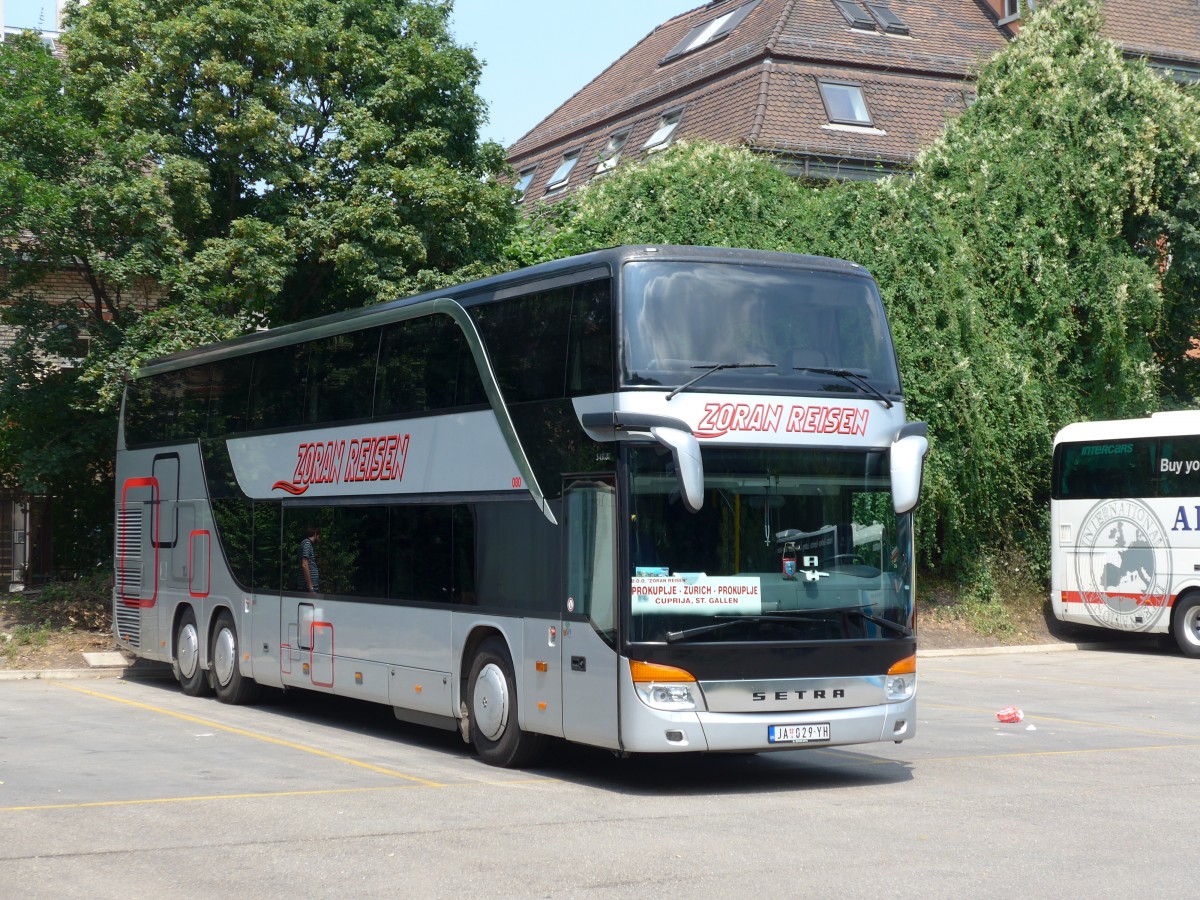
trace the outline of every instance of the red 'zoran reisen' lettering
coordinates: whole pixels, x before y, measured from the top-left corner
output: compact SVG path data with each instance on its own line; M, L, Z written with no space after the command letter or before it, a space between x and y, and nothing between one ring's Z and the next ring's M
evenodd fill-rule
M275 487L294 493L301 493L311 485L402 480L411 436L407 434L386 435L301 443L297 447L297 458L291 482L277 481Z
M714 403L706 405L695 433L697 438L708 439L720 437L731 432L746 433L779 432L784 410L781 404ZM870 410L851 406L793 405L787 415L784 430L789 433L866 435Z

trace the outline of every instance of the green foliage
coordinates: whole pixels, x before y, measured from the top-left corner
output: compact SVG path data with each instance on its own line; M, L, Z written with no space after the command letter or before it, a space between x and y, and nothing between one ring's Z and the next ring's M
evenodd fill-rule
M153 358L236 337L251 329L249 317L236 318L215 313L209 308L195 304L177 303L149 311L135 319L124 332L122 342L111 353L90 355L79 377L80 386L90 408L116 418L126 376Z
M1193 405L1200 362L1183 356L1200 330L1200 110L1196 95L1124 58L1113 44L1101 38L1097 6L1087 0L1065 0L1047 5L979 75L979 98L919 160L912 175L872 183L813 185L789 180L770 162L735 148L677 145L641 167L621 169L577 195L569 205L526 223L510 244L510 256L524 262L616 243L688 243L787 250L846 258L866 265L880 282L900 357L909 416L929 421L933 438L917 540L923 559L964 575L979 572L983 555L1017 548L1045 560L1051 442L1056 429L1071 421L1137 415L1169 403Z
M72 72L69 82L88 118L106 132L143 135L158 160L177 213L174 222L186 246L172 294L228 313L259 312L273 325L391 298L404 279L453 269L472 261L498 258L505 232L515 217L510 188L496 177L505 170L499 146L477 142L484 105L475 92L481 67L470 50L455 45L448 30L449 5L435 0L245 0L215 4L180 4L143 0L97 0L71 11L64 39Z
M35 34L0 43L0 306L17 335L0 372L0 480L30 491L68 499L55 513L57 562L77 567L109 554L115 412L124 375L151 357L238 334L258 324L276 325L387 299L466 265L483 274L499 262L515 212L501 147L477 142L484 106L476 92L481 64L448 33L450 4L440 0L248 0L197 5L140 0L96 0L67 6L67 65L49 54ZM64 271L79 279L66 305L43 303L46 275ZM61 362L87 355L81 366L63 370Z

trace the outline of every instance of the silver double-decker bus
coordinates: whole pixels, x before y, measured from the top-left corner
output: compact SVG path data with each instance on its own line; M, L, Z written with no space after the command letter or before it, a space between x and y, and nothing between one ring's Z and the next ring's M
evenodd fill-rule
M119 644L140 656L171 663L183 691L237 704L253 700L261 687L300 688L388 704L400 720L458 730L488 764L530 766L551 737L632 753L766 750L904 740L915 735L915 632L912 522L927 444L924 424L906 422L896 357L876 283L861 266L828 258L694 247L626 246L577 256L427 294L283 327L152 361L127 382L116 457L114 629Z

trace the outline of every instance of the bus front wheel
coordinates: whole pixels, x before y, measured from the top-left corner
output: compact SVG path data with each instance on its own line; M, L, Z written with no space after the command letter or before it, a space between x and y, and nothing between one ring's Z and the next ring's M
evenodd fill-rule
M1187 656L1194 658L1200 658L1200 595L1191 595L1177 602L1172 621L1172 630L1176 641L1181 651Z
M470 741L483 761L491 765L509 768L517 768L533 764L544 751L546 736L525 732L519 727L516 683L509 653L503 641L494 637L483 641L475 656L468 681L468 705Z
M240 671L239 658L239 647L235 623L229 612L224 610L218 614L214 627L211 653L213 684L218 700L230 704L244 704L253 702L258 696L259 686L256 682L243 676Z
M184 695L196 697L206 695L209 691L207 674L200 665L200 644L198 630L194 613L190 608L186 608L180 616L175 635L174 652L172 662L172 669Z

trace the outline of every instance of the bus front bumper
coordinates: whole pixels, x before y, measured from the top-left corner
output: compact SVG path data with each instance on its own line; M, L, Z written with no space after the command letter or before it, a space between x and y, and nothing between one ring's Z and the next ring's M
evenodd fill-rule
M621 744L624 751L634 753L687 752L760 752L908 740L916 734L916 696L898 702L851 708L780 712L671 712L650 708L630 689L622 692L621 716Z

